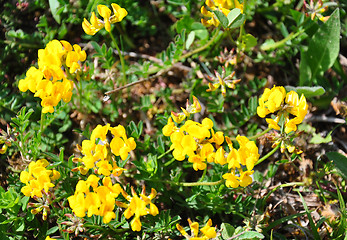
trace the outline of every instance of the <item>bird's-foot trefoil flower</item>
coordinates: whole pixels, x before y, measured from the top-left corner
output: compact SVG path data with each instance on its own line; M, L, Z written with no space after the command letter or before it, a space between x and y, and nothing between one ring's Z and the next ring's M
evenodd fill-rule
M133 231L140 231L142 226L140 219L140 217L150 214L150 215L155 216L159 213L159 211L155 204L151 201L156 197L157 193L156 190L152 188L151 191L150 195L146 196L145 193L145 187L143 187L142 192L139 196L132 187L131 189L132 195L132 196L128 195L122 188L122 193L123 197L130 203L126 203L118 201L116 202L117 206L127 209L124 212L125 219L130 219L133 215L133 218L130 224Z
M122 8L117 4L112 2L111 6L113 11L113 16L112 14L111 16L112 12L107 6L103 5L98 5L97 8L99 14L103 19L104 20L98 19L93 11L89 22L85 17L84 20L82 24L82 27L86 34L90 35L94 35L100 30L104 27L107 32L111 32L111 24L122 21L123 19L128 13L126 9Z
M284 125L284 132L289 133L297 130L297 125L301 123L305 117L308 111L308 107L305 96L302 94L299 99L299 95L295 91L291 91L287 93L284 87L278 86L274 86L272 89L266 88L263 94L259 99L259 105L257 108L257 114L262 118L269 114L276 114L276 118L266 118L266 122L269 124L269 128L272 128L276 130L280 130L281 128L279 124L282 120Z
M217 233L215 227L212 227L212 221L210 218L207 222L205 226L200 229L200 234L199 231L199 223L195 222L193 222L189 219L188 218L189 227L190 225L191 234L189 235L180 224L176 224L176 227L177 229L182 235L184 237L187 239L201 240L216 239L217 237Z

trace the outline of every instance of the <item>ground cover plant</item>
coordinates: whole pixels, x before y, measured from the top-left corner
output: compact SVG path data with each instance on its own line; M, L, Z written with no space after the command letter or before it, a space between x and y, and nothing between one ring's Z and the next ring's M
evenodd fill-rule
M347 151L346 116L347 59L345 55L347 32L346 2L340 1L306 0L269 1L249 0L213 0L199 1L183 0L153 1L22 0L5 2L0 15L1 36L0 69L1 84L0 95L0 239L347 239L346 207Z

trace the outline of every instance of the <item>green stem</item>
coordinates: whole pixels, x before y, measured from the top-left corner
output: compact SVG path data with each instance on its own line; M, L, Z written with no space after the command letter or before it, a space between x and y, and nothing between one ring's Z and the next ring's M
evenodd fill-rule
M277 146L264 156L260 159L259 159L255 165L257 165L264 161L265 160L278 150L281 144L281 141Z
M40 127L40 133L39 131L40 138L43 131L44 127L44 121L45 115L41 110L41 114Z
M214 182L189 182L177 183L177 185L188 187L191 186L213 186L218 185L224 182L224 179L221 179L221 180Z
M267 202L266 201L272 193L276 191L277 189L286 187L295 186L295 185L299 186L303 186L306 184L302 182L292 182L288 183L282 184L276 187L269 192L265 197L264 199L263 197L263 202Z
M200 180L197 182L202 182L205 176L207 171L207 167L205 167L205 168L202 175Z
M173 163L173 161L174 163L176 159L174 158L172 158L172 159L164 164L164 167L166 167Z
M125 85L126 81L126 73L124 59L121 51L112 33L113 32L109 32L110 36L112 40L115 45L116 49L117 49L121 64L123 76L123 82Z
M293 32L291 32L288 36L281 40L272 44L267 45L265 46L261 46L261 50L265 51L272 50L273 50L280 47L286 43L286 42L295 38L299 35L306 31L303 29L295 33Z
M244 30L245 20L240 27L240 31L239 36L237 40L240 44L241 43L242 37L242 35ZM243 3L243 12L245 12L246 6L246 0L244 0Z
M259 138L259 137L264 135L272 129L273 128L268 128L266 129L262 132L253 136L247 137L249 140L253 140ZM234 141L237 139L234 137L230 137L230 140Z
M181 56L178 61L180 61L185 58L187 58L201 51L202 51L211 45L219 34L220 26L216 29L216 31L212 38L204 45L189 52Z
M168 150L164 153L159 156L158 156L157 160L161 159L163 157L167 154L173 150L171 149Z
M247 138L250 140L251 140L259 138L259 137L264 135L271 130L271 128L267 128L267 129L260 133L250 137Z

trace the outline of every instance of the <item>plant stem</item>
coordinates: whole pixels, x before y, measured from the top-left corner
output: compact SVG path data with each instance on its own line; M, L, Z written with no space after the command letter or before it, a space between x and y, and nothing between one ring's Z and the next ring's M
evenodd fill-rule
M224 182L224 179L221 179L221 180L214 182L187 182L177 183L177 185L188 187L191 186L213 186L218 185Z
M39 131L40 138L43 131L44 127L44 121L45 115L41 110L41 114L40 127L40 133Z
M281 144L281 141L277 146L264 156L260 159L259 159L255 165L257 165L264 161L265 160L269 157L274 153L277 151Z
M281 40L272 44L267 45L265 46L261 46L261 50L265 51L272 50L273 50L280 47L286 43L286 42L295 38L299 35L306 31L303 29L295 33L293 32L291 32L288 36Z
M172 158L172 159L164 164L164 167L166 167L173 163L173 161L174 163L176 159L174 158Z
M202 51L211 45L219 34L220 26L216 29L216 30L215 34L213 36L206 44L187 53L181 56L178 61L180 61L185 58L189 57L201 51Z
M125 85L126 81L126 73L124 59L121 51L112 33L113 32L109 32L110 36L112 40L115 45L116 49L117 49L121 64L123 77L123 82Z
M207 171L207 167L205 167L205 168L202 175L200 180L197 182L202 182L205 176Z
M158 156L157 160L161 159L163 157L167 154L173 150L171 149L168 150L164 153L159 156Z
M259 138L259 137L264 135L272 129L270 128L265 129L263 132L262 132L253 136L247 138L250 140L256 139Z

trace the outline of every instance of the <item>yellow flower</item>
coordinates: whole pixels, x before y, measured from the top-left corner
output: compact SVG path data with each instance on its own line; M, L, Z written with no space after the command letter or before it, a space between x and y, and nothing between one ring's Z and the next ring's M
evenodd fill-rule
M133 216L134 216L131 222L131 227L133 231L140 231L141 229L142 223L141 225L140 217L149 214L156 216L159 212L157 207L151 202L155 197L157 193L156 192L152 187L151 194L148 196L145 195L145 188L143 188L142 193L138 196L133 188L131 188L132 196L128 195L124 190L122 190L122 194L127 201L129 201L129 204L117 201L116 203L118 207L127 208L124 212L124 216L127 220L128 219ZM149 208L147 207L149 204Z
M167 124L163 127L162 131L164 136L171 136L171 134L178 130L178 129L173 121L171 117L169 117L168 120Z
M243 4L240 4L238 0L206 0L205 3L212 11L209 11L204 7L206 6L202 6L201 11L202 15L204 15L204 17L208 18L208 20L204 19L205 18L201 19L201 23L205 26L207 26L207 27L212 25L216 27L220 24L218 20L215 16L213 12L211 12L216 10L220 11L226 16L228 15L231 9L236 8L240 9L241 13L243 12Z
M240 183L239 184L238 177L233 173L227 173L222 176L226 181L225 183L227 187L236 188L238 187Z
M53 170L47 170L46 168L49 164L46 159L41 159L35 162L31 162L28 167L28 171L22 171L20 175L20 181L26 184L26 186L22 187L21 192L26 196L34 197L34 196L42 198L43 192L48 193L50 188L55 186L51 181L59 179L60 175L59 171Z
M99 178L94 175L90 175L86 181L81 180L77 183L74 195L68 197L68 201L71 209L78 217L84 217L87 211L88 218L94 215L98 215L103 217L103 222L106 223L110 222L111 220L115 218L114 208L115 204L115 200L118 196L122 190L119 184L112 184L110 177L104 177L102 181L102 185L98 187ZM90 187L92 187L92 191L90 191Z
M72 48L71 44L66 41L51 40L44 49L38 49L38 64L39 68L32 67L27 71L25 79L20 80L18 86L20 90L24 92L29 90L35 94L34 97L41 97L42 112L45 113L50 112L50 113L54 112L54 107L62 100L68 103L71 99L73 87L73 82L67 79L65 71L69 68L70 73L76 73L77 69L81 69L80 62L86 60L86 54L76 43Z
M308 107L305 96L302 93L300 100L298 95L295 91L291 91L287 94L284 87L276 87L276 86L271 89L266 88L261 98L259 98L259 105L257 109L258 115L263 118L268 114L277 112L275 119L267 118L266 121L269 125L269 128L272 128L276 130L281 130L280 126L278 125L282 117L284 121L284 128L285 134L297 130L297 125L301 123L306 115L308 111ZM294 118L290 118L290 116L294 116Z
M136 144L135 140L131 137L127 138L124 126L119 125L116 127L112 127L108 124L104 126L99 125L92 131L90 140L84 140L79 148L84 156L79 160L84 166L76 168L75 170L81 170L86 174L86 169L90 169L95 168L98 173L108 177L111 174L118 176L122 173L124 169L117 166L116 162L112 160L112 153L116 156L120 156L122 160L126 160L130 152L136 148ZM113 136L110 144L106 138L109 131Z
M191 231L191 235L190 235L185 231L181 225L177 224L176 223L176 227L181 234L187 239L201 240L205 240L212 239L217 237L217 233L216 232L215 227L212 227L212 221L210 218L204 227L200 229L201 233L200 235L199 232L199 224L196 222L192 222L189 218L188 221Z
M93 11L89 23L88 20L84 18L84 20L82 24L82 27L86 34L90 35L94 35L100 30L105 27L105 30L109 32L111 31L111 24L114 23L122 21L123 18L128 14L126 10L118 5L114 3L111 4L113 10L113 14L111 17L111 11L107 6L103 5L99 5L97 6L98 12L101 17L103 17L103 21L96 17L95 13Z
M264 118L267 114L276 112L280 109L284 99L285 99L286 93L284 87L280 86L278 87L274 86L271 90L267 88L265 90L261 98L259 98L259 106L257 107L257 111L258 115L262 118Z
M95 13L93 12L92 11L92 15L90 19L90 22L88 22L88 20L84 18L84 20L82 24L82 27L86 34L91 35L95 35L98 31L104 27L104 25L102 21L96 17Z

